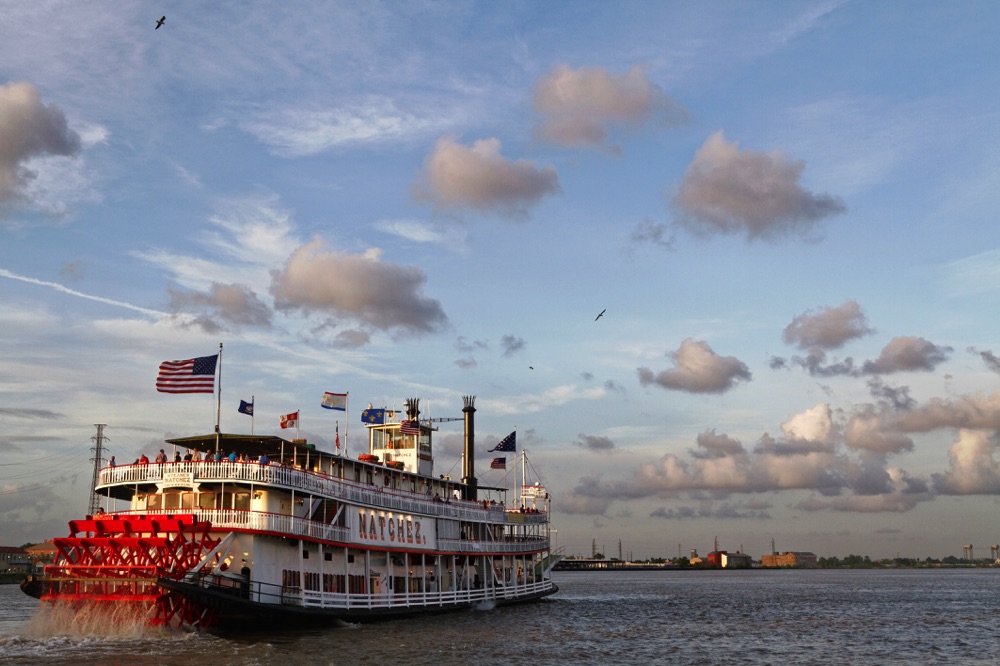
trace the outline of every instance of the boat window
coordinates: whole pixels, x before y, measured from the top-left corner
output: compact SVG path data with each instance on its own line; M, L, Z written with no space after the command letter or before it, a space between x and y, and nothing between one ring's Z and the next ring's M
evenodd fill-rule
M367 482L370 486L374 484L373 473L370 469L367 472Z
M165 493L163 496L164 500L163 509L170 510L180 508L180 493Z
M181 494L181 508L186 509L193 509L195 506L195 497L194 493L190 492L186 492Z
M384 430L372 430L372 443L374 448L386 448L386 444L390 441L390 437L388 431Z
M238 493L234 493L233 498L233 509L240 510L250 510L250 494L247 492L240 492Z
M151 494L147 496L147 502L146 509L152 511L159 510L163 510L163 496L156 494Z
M198 508L205 509L215 509L216 494L213 492L201 492L198 497Z

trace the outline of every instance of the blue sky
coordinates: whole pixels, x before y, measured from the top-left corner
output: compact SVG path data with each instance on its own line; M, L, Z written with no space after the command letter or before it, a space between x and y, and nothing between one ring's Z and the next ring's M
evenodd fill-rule
M994 3L720 2L293 3L92 3L0 1L0 543L15 544L58 536L86 508L94 423L107 423L108 449L122 462L159 449L164 437L210 433L216 414L212 397L158 394L153 384L160 361L213 354L223 342L222 429L249 431L238 401L256 396L255 432L280 434L278 415L301 409L301 435L329 449L335 427L360 452L360 409L421 397L425 417L459 417L464 394L476 394L480 479L504 484L485 450L511 431L552 493L559 546L645 557L721 547L761 555L770 549L912 557L959 555L969 542L983 555L1000 537L993 520L1000 491L997 320L1000 232L992 217L1000 200L997 9ZM457 474L461 428L445 424L438 436L436 472ZM320 409L323 391L350 392L348 415Z

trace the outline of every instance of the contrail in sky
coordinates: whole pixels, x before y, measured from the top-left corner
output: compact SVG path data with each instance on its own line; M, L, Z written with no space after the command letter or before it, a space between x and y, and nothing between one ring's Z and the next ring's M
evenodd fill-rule
M78 297L128 309L134 311L159 318L170 317L169 313L154 310L137 306L124 302L88 294L71 289L63 285L53 282L45 281L13 273L4 269L0 268L0 277L4 277L32 284L49 287L61 292Z

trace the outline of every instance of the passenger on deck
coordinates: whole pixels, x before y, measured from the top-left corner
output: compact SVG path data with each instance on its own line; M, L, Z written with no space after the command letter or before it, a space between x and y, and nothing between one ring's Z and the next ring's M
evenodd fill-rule
M268 465L270 464L270 460L266 454L267 453L262 453L259 458L258 462L262 465Z
M174 456L174 462L177 463L182 462L182 457L179 451L175 451Z
M166 455L163 449L160 450L155 459L155 462L159 464L166 463L168 460Z
M228 458L230 462L236 462L238 458L238 457L235 451L233 451L229 454Z
M185 455L183 459L186 462L191 462L193 459L193 455L191 450L187 449Z
M108 466L112 468L116 467L116 463L115 456L113 455L109 458Z
M137 464L142 465L148 465L149 461L148 457L143 453L137 461Z

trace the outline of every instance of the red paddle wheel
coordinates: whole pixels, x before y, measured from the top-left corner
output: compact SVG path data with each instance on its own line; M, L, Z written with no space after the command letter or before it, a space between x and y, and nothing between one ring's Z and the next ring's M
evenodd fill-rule
M87 603L110 607L115 615L121 606L145 617L150 624L176 628L185 625L204 628L215 620L207 610L197 608L186 599L157 585L157 578L181 579L219 544L221 540L210 537L211 524L188 514L113 516L70 521L70 537L53 539L57 551L53 564L44 567L49 583L41 598L48 601L76 604Z

